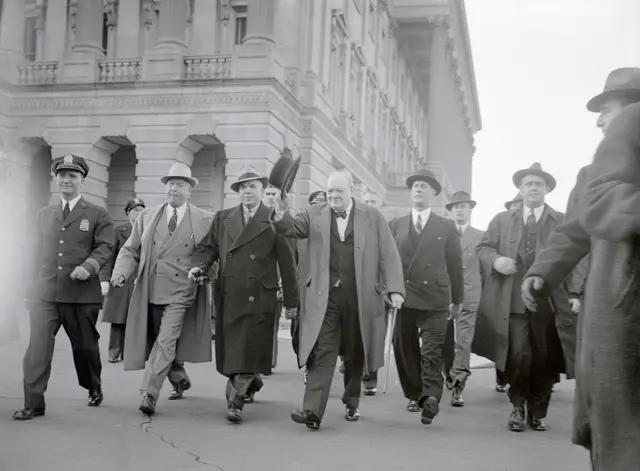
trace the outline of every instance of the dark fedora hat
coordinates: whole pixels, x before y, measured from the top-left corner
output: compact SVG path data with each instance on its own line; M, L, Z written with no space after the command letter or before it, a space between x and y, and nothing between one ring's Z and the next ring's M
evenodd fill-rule
M476 206L477 202L473 200L467 192L463 191L458 191L453 194L451 202L447 203L444 207L450 212L452 208L455 204L464 203L468 203L472 210Z
M606 80L603 92L592 98L587 104L587 110L594 112L599 112L602 105L608 100L614 98L621 98L636 102L640 101L640 68L621 68L611 71Z
M89 167L84 158L71 154L67 154L57 158L53 161L51 169L52 173L56 175L61 171L66 170L70 170L80 172L85 179L89 172Z
M437 180L434 174L430 171L426 169L419 169L416 173L410 176L406 180L406 185L410 190L416 181L423 181L429 184L435 191L437 196L442 190L441 184Z
M523 198L521 194L519 192L512 200L505 202L505 204L504 205L507 210L510 210L513 204L517 202L522 202L523 200Z
M516 187L519 187L521 182L522 178L528 175L535 175L544 179L546 182L550 192L556 187L556 181L554 177L550 174L542 170L541 164L536 162L530 168L526 169L521 169L514 173L513 178L513 182Z
M137 207L147 208L144 202L141 199L135 198L128 201L124 209L126 215L127 214L128 215L131 210Z
M265 188L268 184L268 179L264 176L259 173L253 166L249 165L243 167L240 173L235 182L230 185L231 189L235 192L239 192L239 188L242 183L250 181L257 180L262 182Z
M300 157L293 159L291 151L286 147L282 152L280 157L271 171L268 180L269 184L276 188L278 188L283 196L290 192L294 182L300 165L301 159Z

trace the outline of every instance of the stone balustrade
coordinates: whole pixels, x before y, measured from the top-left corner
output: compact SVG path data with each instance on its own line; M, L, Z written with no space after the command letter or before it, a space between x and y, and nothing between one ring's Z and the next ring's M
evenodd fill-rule
M188 80L225 79L231 78L231 55L218 55L216 56L193 56L185 57L184 61L185 67L184 79Z
M51 62L31 62L18 65L18 79L20 84L25 85L29 85L52 84L57 82L58 62L53 61Z
M107 60L99 62L99 81L103 83L126 82L137 82L140 78L140 71L141 59L126 60L118 59L116 60Z

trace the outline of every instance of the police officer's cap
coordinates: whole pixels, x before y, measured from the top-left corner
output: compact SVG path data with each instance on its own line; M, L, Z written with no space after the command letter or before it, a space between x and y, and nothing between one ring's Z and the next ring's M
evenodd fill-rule
M71 154L67 154L63 156L54 159L51 169L54 175L56 175L60 172L64 170L70 170L79 172L82 174L83 178L87 176L89 171L89 167L85 160L81 157Z
M144 202L140 199L136 198L133 199L129 200L126 205L124 210L127 215L128 215L130 211L137 207L147 208Z

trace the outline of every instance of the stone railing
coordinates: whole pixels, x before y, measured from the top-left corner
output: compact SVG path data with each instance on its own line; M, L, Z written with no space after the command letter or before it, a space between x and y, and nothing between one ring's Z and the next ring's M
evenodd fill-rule
M128 60L118 59L116 60L105 60L99 62L99 82L103 83L126 82L134 82L140 80L140 71L141 59Z
M218 56L193 56L185 57L184 62L185 67L184 78L188 80L226 79L231 77L231 55L220 55Z
M58 62L33 62L18 65L18 79L20 84L27 85L52 84L57 82Z

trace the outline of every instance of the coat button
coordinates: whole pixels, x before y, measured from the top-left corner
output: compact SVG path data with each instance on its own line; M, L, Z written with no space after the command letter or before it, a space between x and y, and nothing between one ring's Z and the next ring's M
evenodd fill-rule
M426 285L429 283L425 280L424 282L423 280L423 284Z
M62 266L58 266L58 270L62 270Z
M66 229L64 227L60 230L65 231Z
M248 257L252 260L255 260L256 257L254 257L256 256L252 254Z
M59 243L62 244L65 242L62 240L60 240Z
M252 296L251 296L247 299L251 302L252 302L256 299Z
M58 256L61 257L63 256L63 253L58 253Z

